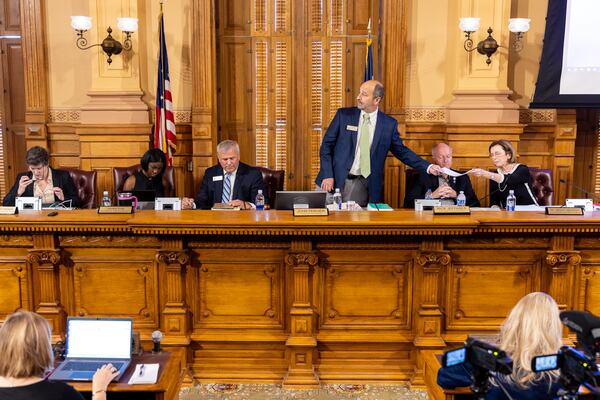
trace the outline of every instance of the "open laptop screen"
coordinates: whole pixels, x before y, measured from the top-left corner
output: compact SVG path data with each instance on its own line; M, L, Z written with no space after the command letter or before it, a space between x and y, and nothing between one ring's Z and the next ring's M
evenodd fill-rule
M129 359L131 356L132 319L88 318L69 318L67 322L67 352L66 356L70 358L102 358Z

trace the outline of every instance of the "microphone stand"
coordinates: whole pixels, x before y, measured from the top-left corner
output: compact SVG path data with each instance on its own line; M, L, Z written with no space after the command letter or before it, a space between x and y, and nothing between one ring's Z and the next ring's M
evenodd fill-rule
M568 187L571 187L584 194L587 198L592 197L593 201L597 203L600 202L600 199L596 194L589 191L578 185L572 183L564 179L560 179L559 182L564 184Z

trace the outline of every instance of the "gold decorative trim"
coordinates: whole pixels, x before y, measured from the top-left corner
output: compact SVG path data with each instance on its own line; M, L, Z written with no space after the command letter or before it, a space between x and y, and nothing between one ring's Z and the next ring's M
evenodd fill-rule
M556 122L556 109L519 109L519 123L523 124L540 123L547 123L551 124Z
M81 119L81 113L79 109L50 109L48 113L48 119L49 123L79 123Z
M192 120L192 114L191 110L174 110L175 123L178 124L191 124Z
M447 121L447 117L446 108L440 107L416 107L412 108L406 108L405 113L406 117L405 118L406 122L413 122L444 123Z

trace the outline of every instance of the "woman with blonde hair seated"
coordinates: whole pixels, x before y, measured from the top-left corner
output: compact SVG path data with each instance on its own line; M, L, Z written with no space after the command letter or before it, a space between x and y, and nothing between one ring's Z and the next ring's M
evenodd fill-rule
M491 387L486 398L495 400L504 399L551 399L557 396L557 392L561 387L558 382L559 375L557 370L538 373L531 371L531 360L536 356L557 353L562 345L562 327L557 304L550 295L540 292L534 292L523 297L514 307L501 326L499 338L497 345L500 349L504 350L513 361L513 371L511 375L493 374L491 378ZM444 388L451 388L471 385L471 365L463 364L451 367L441 368L438 373L437 384Z
M47 320L34 312L22 311L9 315L0 329L0 400L84 400L83 396L66 383L49 381L45 378L54 366L54 359L51 344L51 330ZM97 370L93 378L92 387L92 400L105 400L107 386L118 373L110 363Z

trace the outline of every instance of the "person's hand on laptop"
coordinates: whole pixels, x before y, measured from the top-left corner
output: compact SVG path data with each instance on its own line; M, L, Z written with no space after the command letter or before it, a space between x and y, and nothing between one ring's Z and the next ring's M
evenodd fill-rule
M106 391L109 383L118 375L118 371L113 365L109 363L104 365L96 371L93 377L92 384L92 400L106 400Z

